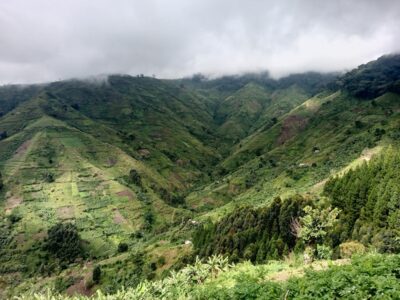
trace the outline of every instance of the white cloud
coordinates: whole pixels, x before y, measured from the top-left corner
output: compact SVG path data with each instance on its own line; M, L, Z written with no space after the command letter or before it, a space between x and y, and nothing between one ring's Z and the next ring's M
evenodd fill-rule
M119 0L113 1L93 0L14 0L0 2L0 83L21 82L39 82L108 73L155 74L159 77L177 77L200 72L216 75L268 69L275 76L310 70L323 71L335 71L351 68L384 54L400 50L399 40L400 36L400 1L392 0L334 0L330 1L310 0L290 0L272 1L250 0L245 1L233 0L149 0L143 1Z

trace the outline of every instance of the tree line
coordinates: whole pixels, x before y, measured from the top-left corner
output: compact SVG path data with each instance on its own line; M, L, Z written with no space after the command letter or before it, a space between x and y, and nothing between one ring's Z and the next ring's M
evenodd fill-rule
M261 263L269 259L277 259L283 255L287 254L297 246L301 247L291 229L292 222L303 214L303 208L311 202L302 196L297 195L284 200L278 197L269 206L261 208L243 207L236 209L230 214L221 219L218 223L207 222L198 228L193 236L193 242L196 253L201 257L205 257L217 254L223 254L229 256L232 261L236 261L244 259L254 262Z

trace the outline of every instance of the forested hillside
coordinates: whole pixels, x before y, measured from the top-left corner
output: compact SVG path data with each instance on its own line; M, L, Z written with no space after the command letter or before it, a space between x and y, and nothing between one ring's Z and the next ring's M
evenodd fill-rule
M396 253L400 251L400 188L399 184L400 180L400 172L399 168L400 158L400 154L398 148L390 148L382 154L376 157L368 163L364 163L360 166L340 177L334 177L327 182L324 188L324 194L330 198L333 206L340 208L342 212L337 233L338 242L343 242L350 239L358 240L367 245L372 243L379 251Z

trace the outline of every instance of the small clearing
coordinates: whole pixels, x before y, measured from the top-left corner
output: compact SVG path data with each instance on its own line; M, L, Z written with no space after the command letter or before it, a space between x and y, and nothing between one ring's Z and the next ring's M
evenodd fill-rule
M63 207L57 208L57 216L61 219L69 219L74 218L75 214L75 211L73 206L65 206Z
M308 123L308 119L304 117L297 115L291 115L284 120L281 128L281 132L278 138L277 143L281 145L282 144L283 144L288 140L295 136L298 132L305 128Z
M325 261L317 261L312 263L312 264L297 268L294 269L284 270L270 274L265 278L268 280L275 281L279 282L286 281L292 277L303 277L307 269L308 270L321 271L326 269L331 265L346 265L351 263L351 259L337 259L339 260L329 261L331 262Z
M130 199L128 200L132 200L134 199L134 195L131 191L127 190L122 191L118 192L115 194L121 197L127 197Z
M115 210L114 213L113 222L116 224L123 224L127 223L126 219L123 217L119 210Z
M17 207L22 203L23 199L22 197L18 196L12 196L6 200L5 207L5 212L8 213L12 211L13 209Z
M32 142L32 140L27 140L29 141L26 141L22 144L19 147L15 152L15 155L20 156L24 155L27 151Z

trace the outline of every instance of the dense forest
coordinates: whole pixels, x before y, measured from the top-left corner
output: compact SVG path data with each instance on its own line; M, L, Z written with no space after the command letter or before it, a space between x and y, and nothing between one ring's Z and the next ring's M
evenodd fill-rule
M349 92L353 96L366 99L372 99L382 95L387 92L400 92L400 55L386 55L371 63L362 65L348 73L338 79L337 84Z
M341 176L333 177L326 183L323 194L327 197L318 208L322 215L323 207L329 205L338 209L339 222L328 232L322 243L332 247L338 253L339 245L353 240L358 241L367 246L373 245L379 252L394 253L400 251L400 172L398 167L400 163L400 154L395 148L389 148L380 155ZM270 259L278 259L292 251L304 250L304 244L302 240L297 238L293 230L293 223L301 217L305 215L304 208L311 203L315 206L315 202L298 195L282 200L278 197L268 206L262 208L240 207L216 223L208 222L199 227L193 238L196 251L202 257L218 254L228 255L232 261L247 260L258 263L262 263Z
M296 245L296 238L291 229L291 223L303 213L303 208L311 201L301 196L297 195L289 198L282 201L278 196L268 207L258 208L244 207L236 209L234 212L226 216L216 224L209 222L203 225L195 232L193 240L195 249L201 257L205 257L215 254L224 254L230 256L232 261L237 261L240 259L245 259L253 262L262 263L269 259L277 259L289 253Z
M360 166L353 170L351 170L341 177L334 177L327 182L324 189L324 194L331 199L332 205L341 209L340 222L336 230L337 236L337 243L351 239L358 240L367 245L373 243L380 251L389 252L396 252L400 250L400 241L399 237L400 223L400 152L395 148L390 148L383 154Z

